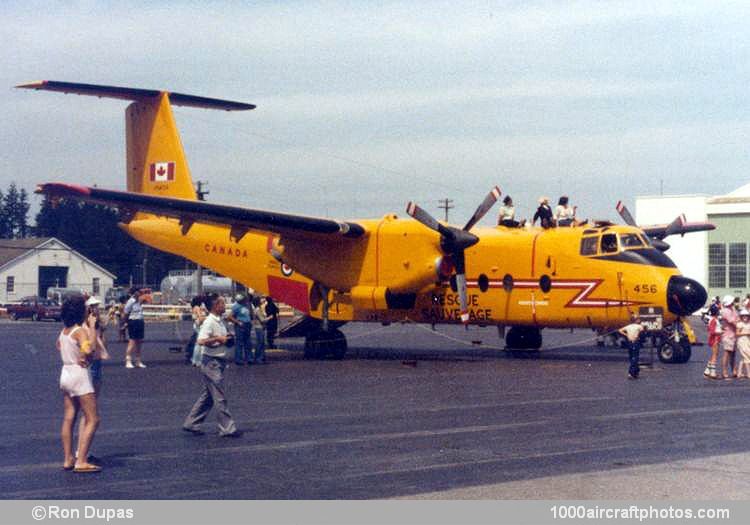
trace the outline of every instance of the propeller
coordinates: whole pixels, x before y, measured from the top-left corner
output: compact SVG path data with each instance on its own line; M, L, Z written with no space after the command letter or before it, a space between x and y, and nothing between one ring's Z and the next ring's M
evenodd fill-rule
M459 297L461 321L466 325L469 320L467 291L465 269L465 256L464 251L478 242L480 238L469 231L484 217L501 195L500 190L496 185L485 198L462 229L440 223L426 211L413 202L409 202L406 209L406 213L425 226L441 234L440 246L443 253L451 259L454 265L456 286Z

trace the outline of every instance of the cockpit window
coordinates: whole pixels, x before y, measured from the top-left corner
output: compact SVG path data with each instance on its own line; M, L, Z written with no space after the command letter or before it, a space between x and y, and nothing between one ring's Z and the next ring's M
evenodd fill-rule
M597 255L597 249L598 239L597 235L592 237L586 237L582 238L580 249L580 254L585 256L588 255Z
M612 233L602 235L601 240L600 249L602 253L614 253L618 251L617 234Z
M643 248L644 244L641 238L636 234L624 234L620 236L620 242L623 248Z
M649 247L653 246L649 237L645 235L640 235L641 238L645 245L645 246Z

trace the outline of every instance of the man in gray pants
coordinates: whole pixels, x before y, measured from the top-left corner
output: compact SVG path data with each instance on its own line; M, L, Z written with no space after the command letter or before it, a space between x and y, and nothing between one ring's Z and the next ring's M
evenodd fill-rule
M215 403L218 410L218 419L219 433L221 437L239 437L243 434L237 427L228 409L223 387L223 377L227 348L226 343L231 338L227 334L227 330L221 318L225 310L225 300L214 293L206 297L205 304L210 313L201 326L197 338L197 344L204 346L204 351L201 369L204 384L202 392L183 424L183 430L195 434L203 434L199 426L204 420Z

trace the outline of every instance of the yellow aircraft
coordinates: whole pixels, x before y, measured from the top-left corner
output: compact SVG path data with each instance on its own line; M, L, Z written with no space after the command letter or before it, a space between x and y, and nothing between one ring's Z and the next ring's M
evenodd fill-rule
M543 229L475 226L500 196L500 189L494 187L463 228L439 222L414 203L408 203L406 219L390 214L378 219L330 220L198 201L170 104L231 111L253 109L255 105L160 91L42 80L17 87L130 100L126 113L127 192L59 183L40 184L37 191L54 199L70 198L117 207L125 231L145 245L183 256L294 307L305 315L280 335L306 336L305 356L343 358L348 345L339 327L349 321L379 322L456 323L499 326L509 348L535 350L542 345L542 327L612 329L626 324L638 315L669 335L663 360L687 362L691 351L679 321L704 305L708 294L700 284L683 276L664 252L667 246L662 240L666 235L713 228L710 224L687 225L681 217L669 225L638 228L625 209L627 226L601 222L589 225Z

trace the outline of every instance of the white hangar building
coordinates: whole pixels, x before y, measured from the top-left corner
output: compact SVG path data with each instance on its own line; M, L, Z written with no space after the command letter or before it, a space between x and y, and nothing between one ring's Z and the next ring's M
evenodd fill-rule
M23 239L0 239L0 303L15 302L26 296L46 296L49 287L71 288L84 291L102 300L108 289L113 286L115 275L90 260L55 238L27 238Z
M684 237L670 236L664 240L672 246L667 253L677 265L683 274L698 281L707 289L709 297L731 294L737 297L743 297L750 292L750 284L748 280L748 245L750 241L750 183L724 196L690 195L636 197L635 218L638 224L650 224L669 223L683 212L688 222L707 221L717 226L715 231L688 233Z

